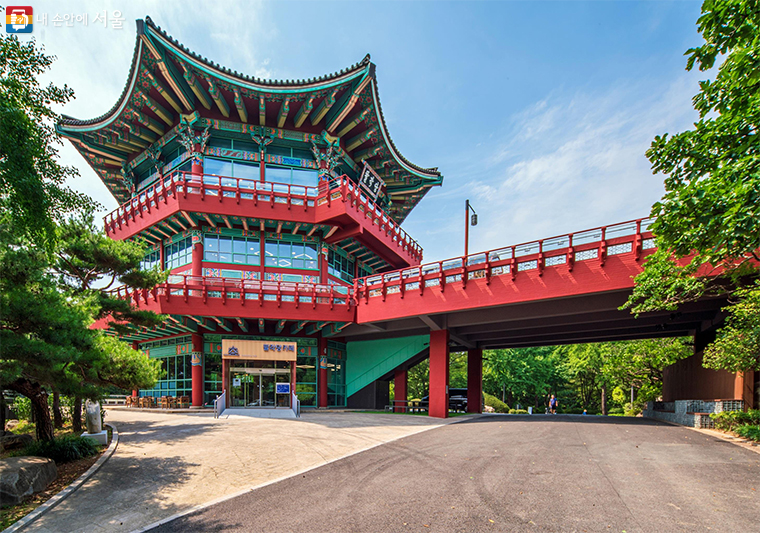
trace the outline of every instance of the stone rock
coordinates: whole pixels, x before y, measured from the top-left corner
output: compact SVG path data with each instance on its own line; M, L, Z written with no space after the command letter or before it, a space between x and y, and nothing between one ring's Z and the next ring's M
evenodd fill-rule
M57 477L55 462L48 458L34 457L14 457L0 460L0 506L14 505L20 502L26 497L43 490Z
M17 427L19 425L20 421L17 419L11 419L6 422L5 430L11 431Z
M16 435L14 434L8 434L0 437L0 452L13 449L20 449L32 443L34 439L31 435L27 434Z
M100 404L96 401L87 400L85 405L86 411L86 423L87 433L92 434L96 434L102 432L102 418Z

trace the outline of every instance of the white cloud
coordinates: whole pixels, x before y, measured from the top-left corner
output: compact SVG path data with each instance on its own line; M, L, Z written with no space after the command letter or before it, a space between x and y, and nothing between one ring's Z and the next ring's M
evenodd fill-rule
M657 93L648 84L622 86L604 93L590 91L568 94L558 91L511 118L482 168L458 189L467 191L479 213L481 224L471 232L470 251L483 250L622 221L648 215L651 204L662 196L662 176L652 174L645 152L654 136L667 131L674 132L688 128L696 117L691 105L691 98L698 89L693 75L683 75ZM436 242L426 250L426 260L437 259L443 243Z

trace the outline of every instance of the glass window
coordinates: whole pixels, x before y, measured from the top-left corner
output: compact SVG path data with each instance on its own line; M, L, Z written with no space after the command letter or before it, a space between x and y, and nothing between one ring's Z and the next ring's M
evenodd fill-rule
M236 150L241 150L249 152L259 152L259 145L251 141L237 140L236 138L233 142L233 148Z
M156 250L149 252L141 262L140 267L141 270L150 270L156 268L161 269L160 258L160 250Z
M212 174L222 176L232 176L233 172L232 167L232 162L214 158L206 157L204 160L204 174Z
M258 180L260 177L259 165L252 163L234 162L232 166L232 177L254 180ZM242 182L240 187L243 187Z
M318 172L313 170L308 170L292 169L292 179L291 184L296 185L307 187L316 187L318 184Z
M232 148L232 139L228 139L213 137L209 140L208 145L211 147L228 149Z
M229 263L255 265L259 265L259 241L257 237L234 236L221 236L206 234L204 237L204 260L211 262Z
M280 167L276 167L267 165L265 169L266 180L279 183L284 183L289 184L291 180L291 169L287 168Z
M328 255L328 273L335 277L348 282L353 282L354 274L354 268L355 262L338 253L333 250L329 250Z
M169 270L188 264L192 262L192 238L188 236L165 246L165 254L166 268Z

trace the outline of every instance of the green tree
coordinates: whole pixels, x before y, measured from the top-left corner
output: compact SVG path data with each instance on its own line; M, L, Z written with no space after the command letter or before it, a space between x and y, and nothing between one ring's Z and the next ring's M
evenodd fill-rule
M512 406L519 402L523 405L533 405L537 407L546 403L549 394L558 392L558 387L564 383L563 368L558 363L552 347L491 350L484 352L484 390Z
M35 413L37 436L39 440L52 440L53 430L47 399L49 389L71 396L98 398L104 387L111 385L122 388L151 387L159 375L157 364L119 340L108 336L101 330L90 328L99 312L98 300L89 294L78 294L62 289L49 262L50 255L36 247L28 245L10 233L0 233L0 381L4 386L29 398Z
M14 35L4 35L0 40L0 222L7 224L5 231L11 227L48 252L52 251L55 238L55 223L68 213L90 208L93 203L86 195L74 191L65 185L66 180L77 175L75 168L62 166L57 161L59 138L53 127L59 116L50 109L51 104L64 104L73 97L72 89L49 84L46 88L40 85L38 77L49 69L54 59L38 50L34 40L22 44Z
M760 142L758 136L760 115L760 0L705 0L697 27L705 41L703 45L688 50L686 69L711 70L719 63L714 79L700 82L700 92L692 99L699 118L693 129L673 135L657 136L647 152L653 171L665 173L665 195L652 209L658 251L646 262L644 271L636 278L636 287L626 306L636 313L662 309L675 309L679 304L711 294L728 294L732 300L728 311L736 320L720 335L722 349L711 349L708 364L715 368L738 370L758 369L757 342L748 342L756 331L746 327L742 308L731 309L745 301L748 309L760 298L760 288L750 280L757 277L760 243ZM718 277L707 277L710 272Z

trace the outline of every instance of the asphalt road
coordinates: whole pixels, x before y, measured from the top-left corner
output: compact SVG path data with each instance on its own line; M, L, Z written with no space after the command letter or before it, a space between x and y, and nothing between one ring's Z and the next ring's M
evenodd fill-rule
M358 454L188 515L153 530L157 532L233 531L248 532L423 532L583 531L648 532L695 531L760 532L760 455L703 433L642 419L536 415L530 416L489 416L424 432Z

